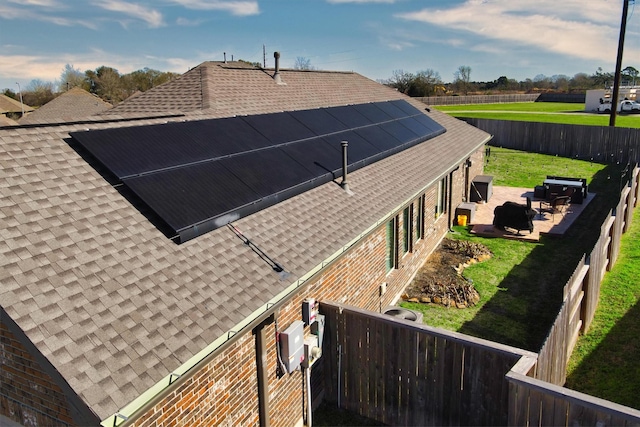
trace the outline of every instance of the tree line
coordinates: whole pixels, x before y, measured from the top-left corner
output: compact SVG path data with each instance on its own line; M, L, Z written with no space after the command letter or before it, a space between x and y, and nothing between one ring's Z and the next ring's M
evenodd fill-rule
M126 74L120 74L117 69L103 65L93 70L87 70L83 72L67 63L62 72L59 81L53 82L38 80L33 80L18 93L10 89L4 89L3 94L17 100L22 96L22 101L27 105L34 107L42 106L59 95L74 87L79 87L114 105L122 101L137 92L143 92L171 80L181 74L170 72L163 72L153 69L145 68Z
M449 83L444 82L437 71L429 69L412 73L401 70L392 71L392 78L379 81L411 97L422 97L448 95L488 94L506 92L523 92L527 93L546 92L569 93L583 93L587 90L605 88L613 85L614 73L606 72L599 67L594 74L578 73L572 77L561 75L546 76L542 74L520 81L503 76L491 81L483 82L471 81L471 67L463 65L458 68L454 75L453 81ZM636 68L629 66L621 70L621 80L623 85L635 85L640 73Z
M540 74L531 79L520 81L503 76L492 81L480 82L471 80L471 67L462 64L453 74L453 81L445 83L438 72L430 68L413 73L400 70L393 70L391 78L378 81L407 95L414 97L500 93L508 92L533 93L539 92L582 93L589 89L605 88L612 85L615 73L605 72L599 67L594 74L579 73L571 77L564 75L547 76ZM18 93L10 89L4 89L4 94L18 101L22 95L22 101L29 106L38 107L43 105L69 89L79 87L98 96L105 101L115 105L137 92L143 92L178 77L180 74L145 68L126 74L120 74L117 69L103 65L93 70L81 71L68 63L61 72L60 80L56 82L33 80ZM640 73L636 68L629 66L622 70L621 75L623 84L634 85ZM295 69L306 70L315 70L308 59L300 57L296 59ZM248 62L258 67L262 64Z

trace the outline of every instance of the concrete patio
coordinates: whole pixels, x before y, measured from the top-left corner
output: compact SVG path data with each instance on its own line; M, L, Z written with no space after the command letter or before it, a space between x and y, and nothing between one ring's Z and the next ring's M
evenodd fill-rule
M471 233L486 237L496 237L517 239L529 241L539 241L541 234L561 236L566 232L594 198L595 194L590 192L581 204L568 204L564 216L557 213L553 215L548 212L540 213L540 200L534 199L533 194L533 189L494 186L492 195L489 201L475 204L476 209L472 226ZM508 201L525 204L528 196L532 201L532 208L538 212L533 220L534 232L523 231L519 233L515 230L499 230L493 226L494 208Z

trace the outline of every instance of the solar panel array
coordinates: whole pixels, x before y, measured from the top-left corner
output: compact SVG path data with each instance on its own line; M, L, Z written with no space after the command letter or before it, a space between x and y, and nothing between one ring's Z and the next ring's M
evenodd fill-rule
M183 242L332 180L341 175L342 162L341 141L348 141L348 168L350 172L445 132L444 128L404 100L230 118L75 132L71 136L156 213Z

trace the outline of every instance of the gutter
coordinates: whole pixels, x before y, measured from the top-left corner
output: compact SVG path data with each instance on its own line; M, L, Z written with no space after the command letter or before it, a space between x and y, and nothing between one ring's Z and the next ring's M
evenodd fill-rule
M190 378L187 374L194 369L198 369L210 362L245 333L249 332L273 314L282 306L288 302L290 296L294 295L299 291L318 274L330 267L338 258L360 241L375 231L380 225L384 224L448 173L446 172L430 182L362 232L357 236L313 268L259 308L241 322L211 343L157 383L128 404L115 413L102 420L100 425L104 427L125 427L131 425L141 416L162 400L172 391ZM459 159L455 164L460 164L481 146L489 142L494 137L490 134L485 140Z

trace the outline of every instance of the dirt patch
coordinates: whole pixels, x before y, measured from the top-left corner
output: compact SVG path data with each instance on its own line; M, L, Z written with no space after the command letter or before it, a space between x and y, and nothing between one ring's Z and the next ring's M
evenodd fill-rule
M428 259L418 272L410 285L405 290L401 298L407 301L414 302L440 304L446 306L455 306L459 308L465 308L475 305L481 298L471 282L463 276L464 267L488 259L493 255L485 245L464 240L456 240L446 238Z

